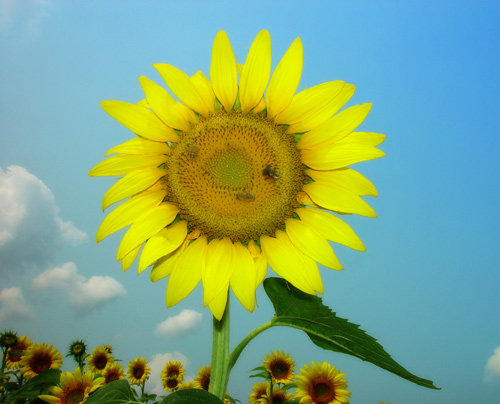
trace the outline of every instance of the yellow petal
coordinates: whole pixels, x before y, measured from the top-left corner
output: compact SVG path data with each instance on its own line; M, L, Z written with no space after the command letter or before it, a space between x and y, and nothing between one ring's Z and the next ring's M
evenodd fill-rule
M174 220L179 210L177 206L167 203L163 203L158 206L150 210L135 221L125 234L118 249L117 255L117 259L120 260L133 249L140 245L145 241L160 231Z
M157 155L165 155L170 153L170 147L164 142L158 142L136 137L125 142L108 150L105 155L106 156L117 153L136 155L152 156Z
M196 117L192 110L188 108L184 105L174 100L174 99L165 89L144 76L140 76L140 82L141 86L146 96L149 106L164 123L170 127L181 130L186 132L190 130L190 123L196 123Z
M156 235L151 237L145 244L139 260L138 271L140 273L147 267L160 258L169 254L178 248L186 238L187 232L187 221L182 221L170 227L162 230Z
M137 170L127 174L112 186L105 194L103 198L102 205L103 211L111 205L128 197L144 190L152 185L160 178L165 175L165 170L158 168L152 168L150 169L145 169Z
M121 261L122 270L125 271L130 267L135 260L138 254L141 247L142 246L138 246L127 254L128 255L125 255Z
M362 144L368 146L372 146L374 147L379 145L385 141L386 136L382 134L377 133L361 132L353 132L338 142L336 142L341 144L343 143Z
M332 214L318 209L302 208L297 208L296 212L302 221L306 223L327 239L336 243L341 244L359 251L365 251L366 249L360 238L356 235L350 226L346 223Z
M327 171L318 171L310 169L304 172L316 182L324 183L332 187L339 187L344 188L360 196L377 196L378 193L374 185L368 179L358 172L349 168L342 168L337 170Z
M285 221L286 227L286 232L295 247L315 261L327 267L338 270L343 269L342 266L335 255L331 247L324 237L316 232L309 226L305 223L299 220L290 218Z
M255 305L256 275L254 261L250 253L247 248L243 246L239 241L234 244L234 264L236 268L230 280L231 289L240 302L248 311L253 312Z
M259 103L262 98L269 79L271 67L271 39L268 30L262 30L256 37L251 46L245 62L240 81L240 99L242 112L247 113Z
M176 262L188 246L191 240L186 239L176 250L157 260L153 267L150 274L150 278L153 283L169 275L172 271Z
M289 48L279 63L274 72L269 83L266 94L267 106L267 114L268 118L272 118L285 109L291 102L298 88L301 76L303 64L303 49L301 39L297 38Z
M124 154L120 154L115 156L110 157L98 164L89 172L89 176L109 176L124 175L135 170L148 167L148 168L157 167L162 164L165 163L166 159L164 155L152 156L132 155Z
M228 286L234 271L233 257L234 253L234 246L228 237L221 240L213 239L208 245L205 257L205 264L202 276L204 291L203 305L208 305L222 290Z
M204 266L204 259L207 248L207 239L203 235L190 244L179 258L175 264L169 279L166 294L166 301L167 307L171 307L189 295L199 283L201 279Z
M267 273L267 267L268 265L266 260L264 254L261 253L260 248L256 246L254 241L250 240L248 244L248 250L253 258L255 267L256 275L256 283L255 288L257 288L264 280Z
M299 149L303 148L307 149L316 148L320 148L325 144L330 144L348 136L356 127L358 127L368 114L372 106L371 102L366 104L358 105L345 109L321 125L304 134L301 138L297 146Z
M260 240L263 251L269 264L274 272L291 283L296 287L306 293L313 294L317 291L323 291L322 284L316 263L311 259L302 254L291 242L284 232L277 230L277 237L261 236Z
M301 161L311 168L318 170L331 170L345 167L358 162L370 160L385 156L385 153L375 147L367 146L361 144L336 142L323 148L319 148L310 150L305 149L301 150Z
M143 214L161 203L166 194L165 190L146 191L130 198L107 215L101 224L97 232L96 241L99 242L109 235L129 225Z
M325 184L313 182L303 186L303 190L308 193L312 200L321 207L337 212L348 214L357 214L363 216L376 218L376 212L362 199L357 195L343 188L334 188Z
M168 64L155 64L154 66L171 90L178 98L181 101L190 108L204 116L208 116L209 112L213 110L214 107L205 104L205 100L193 83L190 77L180 70Z
M202 97L205 103L209 107L209 111L213 113L215 110L215 95L212 88L212 85L209 80L201 71L197 71L191 78L191 80L197 89L199 93Z
M111 116L136 134L151 140L168 142L169 141L177 141L178 137L176 133L162 122L153 112L143 107L133 104L120 101L104 101L99 104Z
M209 307L213 315L216 319L220 321L222 318L226 307L228 295L228 286L225 286L225 287L221 293L213 299L209 305Z
M275 121L280 124L294 124L309 119L324 109L328 104L332 102L345 86L345 82L341 81L329 81L304 90L294 96L289 106L276 116Z
M214 40L212 51L212 58L210 70L210 77L214 93L224 107L226 111L232 110L238 92L237 73L235 58L229 39L224 31L219 31Z

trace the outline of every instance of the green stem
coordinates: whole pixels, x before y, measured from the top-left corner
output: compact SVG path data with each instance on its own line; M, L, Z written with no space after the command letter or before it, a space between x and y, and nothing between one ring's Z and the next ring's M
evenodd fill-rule
M228 368L229 373L238 359L240 355L243 350L251 340L264 331L270 328L274 325L272 320L258 327L248 334L238 345L232 352L229 359Z
M229 327L230 323L229 318L229 298L228 298L224 313L220 321L214 317L213 322L212 362L210 379L209 392L213 394L223 401L226 392L229 376Z

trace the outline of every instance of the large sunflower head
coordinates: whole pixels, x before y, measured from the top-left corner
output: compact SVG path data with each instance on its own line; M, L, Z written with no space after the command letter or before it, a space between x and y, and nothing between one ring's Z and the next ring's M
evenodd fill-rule
M127 371L128 377L129 382L134 385L141 385L148 379L151 370L149 366L147 366L147 360L143 358L137 357L137 358L129 362Z
M380 157L385 154L375 147L385 140L381 134L354 131L368 114L372 104L357 105L338 112L354 93L354 86L341 81L326 82L297 92L302 71L303 53L300 37L294 41L271 75L271 41L268 31L262 30L255 39L243 65L237 65L229 39L224 31L218 32L213 45L209 79L199 71L191 76L168 64L158 64L154 66L178 101L164 88L142 76L140 80L146 99L135 104L118 101L105 101L101 103L105 111L138 136L108 151L113 155L93 168L90 176L120 176L119 180L104 194L103 209L127 199L107 216L98 230L97 241L129 225L116 254L124 269L129 268L143 246L138 265L139 273L154 263L151 275L153 282L169 275L167 290L167 306L172 306L187 296L201 280L204 290L203 303L208 305L216 318L221 319L230 287L243 306L252 312L255 304L255 290L265 277L268 264L278 274L303 291L312 294L324 292L317 263L338 270L342 269L328 241L339 243L358 250L364 250L362 242L347 224L330 212L375 217L375 213L360 196L377 195L374 186L362 175L347 167L355 163Z
M63 372L60 377L60 387L52 387L50 390L51 395L42 395L37 397L51 404L79 404L85 402L89 395L101 386L104 382L104 378L100 377L95 378L94 372L88 371L82 375L80 368L78 366L73 373L69 372Z
M294 375L294 367L295 363L289 355L288 353L280 352L277 350L266 356L266 358L263 362L263 364L266 369L271 375L273 379L273 383L277 383L288 384L292 382Z
M326 362L321 364L312 362L312 367L304 365L304 369L300 369L301 375L296 377L297 393L296 398L300 400L300 404L344 404L349 403L349 398L351 393L347 391L347 382L344 378L346 373L340 373L340 371Z
M168 361L165 366L161 373L161 379L163 383L164 389L168 391L173 391L177 390L179 385L183 382L185 371L183 367L182 362L178 361Z
M62 357L59 351L55 348L53 348L53 344L48 345L44 343L39 343L37 344L32 344L25 352L20 361L21 371L25 379L30 379L47 369L59 369L62 364Z
M201 367L195 377L194 382L195 388L200 389L204 389L202 390L208 391L210 383L211 370L211 366L209 365L210 366Z
M7 369L18 369L21 365L21 361L22 357L27 349L32 345L32 341L25 336L18 337L17 344L7 349L6 354L6 365Z
M103 374L103 373L107 366L108 366L115 361L112 355L108 350L106 346L102 345L104 346L95 347L91 354L89 356L88 361L87 368L95 373L99 374Z

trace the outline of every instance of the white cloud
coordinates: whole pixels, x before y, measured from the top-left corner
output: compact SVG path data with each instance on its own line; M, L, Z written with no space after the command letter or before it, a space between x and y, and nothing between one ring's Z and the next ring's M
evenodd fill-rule
M69 221L63 221L59 216L59 210L55 202L54 196L50 190L42 181L22 167L18 166L8 166L6 173L0 167L0 274L7 274L16 270L34 267L43 268L50 264L54 257L57 250L65 245L75 245L87 241L87 234L77 228Z
M183 334L196 329L201 325L202 314L193 310L189 310L185 309L179 315L171 317L161 323L157 325L156 332L159 334L166 336Z
M0 325L9 318L9 320L33 318L33 314L25 302L21 289L14 287L6 288L0 291Z
M45 271L33 279L33 286L37 289L60 289L68 295L72 308L82 313L86 313L109 302L126 293L123 285L113 278L108 276L93 276L87 279L79 273L76 266L72 261L59 266Z
M488 360L485 371L485 381L500 381L500 345L498 347L494 349L494 353Z
M12 29L19 29L30 35L35 35L39 34L42 23L49 14L49 10L52 5L52 2L47 0L0 0L0 33L8 32Z
M151 370L150 378L146 384L148 392L160 395L165 395L166 393L163 387L161 379L161 373L165 366L168 361L179 361L182 363L185 370L189 367L190 363L189 359L183 354L178 352L173 353L157 354L153 355L152 360L148 364ZM186 377L184 380L185 382L190 381Z

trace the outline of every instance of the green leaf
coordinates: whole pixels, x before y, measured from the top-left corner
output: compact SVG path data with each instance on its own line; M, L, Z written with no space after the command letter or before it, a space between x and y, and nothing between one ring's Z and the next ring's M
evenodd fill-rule
M286 326L303 330L309 337L313 343L324 349L351 355L372 363L401 377L421 386L434 389L438 389L431 381L416 376L408 371L394 360L375 339L362 330L359 326L339 317L326 306L322 302L321 298L304 293L281 278L267 278L264 282L264 288L274 307L276 314L272 321L273 326Z
M48 391L48 388L59 384L61 371L57 369L47 369L36 376L29 380L20 388L9 395L5 402L10 403L20 399L35 399L38 395L43 394Z
M212 394L204 390L196 389L188 389L184 390L180 390L169 395L158 404L221 404L223 403L219 398Z
M121 404L136 403L138 402L135 398L132 390L128 382L122 379L110 383L99 389L91 395L89 397L85 402L85 404Z

